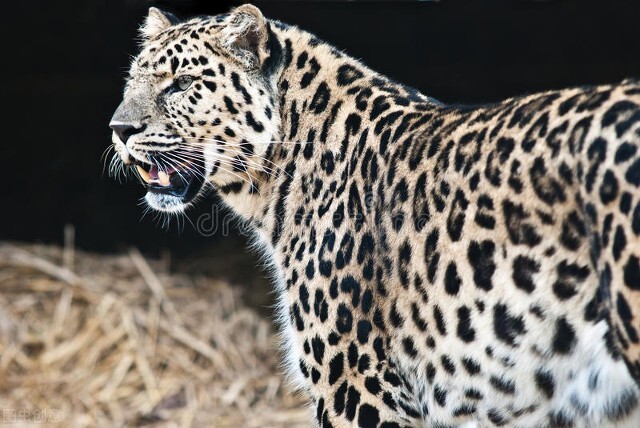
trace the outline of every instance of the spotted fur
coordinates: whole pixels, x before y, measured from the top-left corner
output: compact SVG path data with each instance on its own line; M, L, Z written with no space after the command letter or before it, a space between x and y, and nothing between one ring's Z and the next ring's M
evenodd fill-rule
M130 124L113 137L121 161L162 164L161 159L183 160L183 173L197 166L222 199L255 233L257 244L272 264L287 371L296 386L308 394L317 426L399 427L406 426L640 426L640 296L640 83L630 80L618 84L551 91L473 108L447 106L379 74L301 29L264 18L256 7L244 5L225 15L195 18L181 23L153 8L143 30L145 41L131 68L123 103L114 116L114 124ZM192 200L150 191L146 201L157 210L182 211ZM178 77L191 75L190 87Z

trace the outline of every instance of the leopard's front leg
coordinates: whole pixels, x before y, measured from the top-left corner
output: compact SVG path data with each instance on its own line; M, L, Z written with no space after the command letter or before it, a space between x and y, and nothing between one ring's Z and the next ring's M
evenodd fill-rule
M367 353L360 353L357 347L351 346L347 349L338 351L326 362L324 368L318 367L312 363L309 375L313 384L312 391L315 419L319 427L325 428L330 427L395 428L420 426L421 418L412 400L411 393L407 386L386 362L375 364Z
M291 340L286 340L285 349L289 368L304 377L300 385L308 391L313 405L316 422L320 427L407 427L424 426L424 413L420 409L420 401L413 390L413 385L395 363L392 346L394 331L385 318L384 296L378 295L376 286L360 276L359 266L345 266L333 279L325 279L325 275L316 276L313 262L301 262L306 281L293 272L285 281L283 297L288 316L283 335ZM321 257L328 258L326 250Z

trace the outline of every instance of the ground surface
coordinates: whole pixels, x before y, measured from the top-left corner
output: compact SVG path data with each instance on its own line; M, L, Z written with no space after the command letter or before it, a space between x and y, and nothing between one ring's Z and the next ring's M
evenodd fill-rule
M30 425L76 427L91 426L306 427L309 419L301 399L289 393L281 375L276 340L269 317L267 290L256 290L261 284L241 285L215 279L211 274L171 273L168 260L148 260L135 249L122 254L109 256L84 253L59 247L0 243L0 423ZM181 272L203 272L196 264L181 267Z

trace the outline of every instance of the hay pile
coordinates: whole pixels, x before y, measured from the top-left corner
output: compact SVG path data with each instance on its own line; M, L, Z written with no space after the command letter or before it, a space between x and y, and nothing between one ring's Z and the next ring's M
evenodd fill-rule
M275 339L270 323L240 303L237 290L220 281L169 274L161 261L147 261L136 249L120 257L80 253L49 246L17 245L0 242L0 410L0 424L23 422L67 427L76 426L284 427L309 426L309 415L300 398L288 393L279 366Z

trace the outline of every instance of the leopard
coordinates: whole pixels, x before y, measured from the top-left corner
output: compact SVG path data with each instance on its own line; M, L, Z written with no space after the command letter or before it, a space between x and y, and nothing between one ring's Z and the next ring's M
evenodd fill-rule
M272 273L284 371L289 383L307 398L310 424L323 427L567 427L640 426L640 82L631 76L616 83L551 90L473 106L447 104L374 71L335 46L298 27L265 17L259 8L246 3L223 14L182 19L152 7L140 27L140 47L129 68L122 100L110 122L115 163L134 174L146 190L144 200L152 211L181 216L210 193L246 227Z

